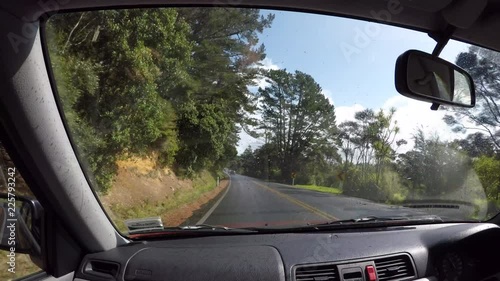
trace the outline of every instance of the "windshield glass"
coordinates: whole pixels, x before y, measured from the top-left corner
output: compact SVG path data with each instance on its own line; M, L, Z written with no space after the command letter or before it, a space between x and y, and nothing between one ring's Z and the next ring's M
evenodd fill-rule
M286 227L373 216L379 217L437 215L444 221L487 220L497 213L500 173L499 146L499 53L451 40L441 54L442 58L459 65L471 74L476 84L477 104L473 109L443 106L436 111L430 111L430 103L410 99L399 94L394 87L395 62L399 55L411 48L431 53L436 44L427 34L372 22L295 12L229 8L153 8L78 12L53 15L46 23L44 35L61 110L80 161L91 184L110 218L123 233L161 230L166 227L206 224L235 228L256 227Z

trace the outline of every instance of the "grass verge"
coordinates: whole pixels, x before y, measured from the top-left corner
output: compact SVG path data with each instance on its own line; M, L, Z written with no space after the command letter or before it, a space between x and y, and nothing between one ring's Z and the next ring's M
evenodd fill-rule
M342 194L342 190L338 188L333 187L329 187L313 185L296 185L293 187L310 190L327 193L336 194Z
M27 276L34 273L42 271L39 267L35 265L27 254L16 254L15 261L15 268L13 273L8 271L9 266L7 262L9 262L9 258L7 257L8 251L0 250L0 280L13 280Z
M216 188L216 180L208 171L203 171L193 181L193 188L189 190L184 189L176 190L171 198L164 201L156 203L145 201L139 202L132 206L125 206L119 203L111 205L111 209L115 217L113 219L120 231L126 234L127 230L123 220L137 218L154 217L161 216L165 226L170 225L164 218L166 214L175 210L187 204L194 202L204 194Z

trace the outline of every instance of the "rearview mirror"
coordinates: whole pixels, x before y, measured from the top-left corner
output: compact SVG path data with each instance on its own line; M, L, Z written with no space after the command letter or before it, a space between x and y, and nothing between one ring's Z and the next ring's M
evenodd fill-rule
M395 78L396 88L398 92L407 97L419 100L430 102L437 106L442 104L463 107L473 107L475 104L475 93L474 84L472 78L466 71L455 65L442 59L420 51L410 50L401 55L397 60L396 65Z
M36 257L41 255L41 235L42 215L43 209L37 200L33 200L22 196L16 196L11 193L0 193L0 249L14 253L20 253L29 254Z

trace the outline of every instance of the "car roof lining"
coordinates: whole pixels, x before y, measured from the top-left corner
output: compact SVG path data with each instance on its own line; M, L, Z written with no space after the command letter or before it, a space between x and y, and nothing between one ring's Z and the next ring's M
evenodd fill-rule
M278 0L197 0L174 0L170 1L158 0L110 0L106 1L92 0L10 0L0 2L0 7L20 18L27 22L37 21L42 15L63 11L80 10L113 7L171 6L226 6L230 7L247 6L263 8L293 10L342 16L403 27L430 33L440 33L447 29L450 21L457 26L452 38L461 41L500 51L500 36L496 36L500 27L500 0L423 0L419 1L407 0L314 0L307 1L293 0L286 1ZM399 13L389 13L393 7L403 7ZM470 7L478 7L479 11L472 11ZM466 24L469 28L463 28Z

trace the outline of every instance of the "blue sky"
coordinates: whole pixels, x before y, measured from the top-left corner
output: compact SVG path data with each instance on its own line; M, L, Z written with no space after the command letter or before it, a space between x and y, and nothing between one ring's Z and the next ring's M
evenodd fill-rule
M443 135L444 139L455 137L442 121L443 112L430 112L429 104L404 98L397 93L394 86L394 65L398 56L409 49L416 49L431 53L436 42L424 33L373 23L343 18L284 11L270 11L276 15L271 28L265 30L260 37L260 42L265 44L267 57L263 64L269 68L285 68L289 71L300 70L313 76L336 107L338 122L351 119L355 111L365 108L384 109L394 106L398 108L397 118L402 130L402 136L409 138L417 125L427 128L428 133ZM441 57L453 62L459 52L467 50L468 45L458 42L450 42L442 53ZM238 149L240 153L249 145L256 148L262 141L254 139L243 133ZM418 115L423 110L428 110L429 114L423 119ZM270 12L263 10L263 15Z

